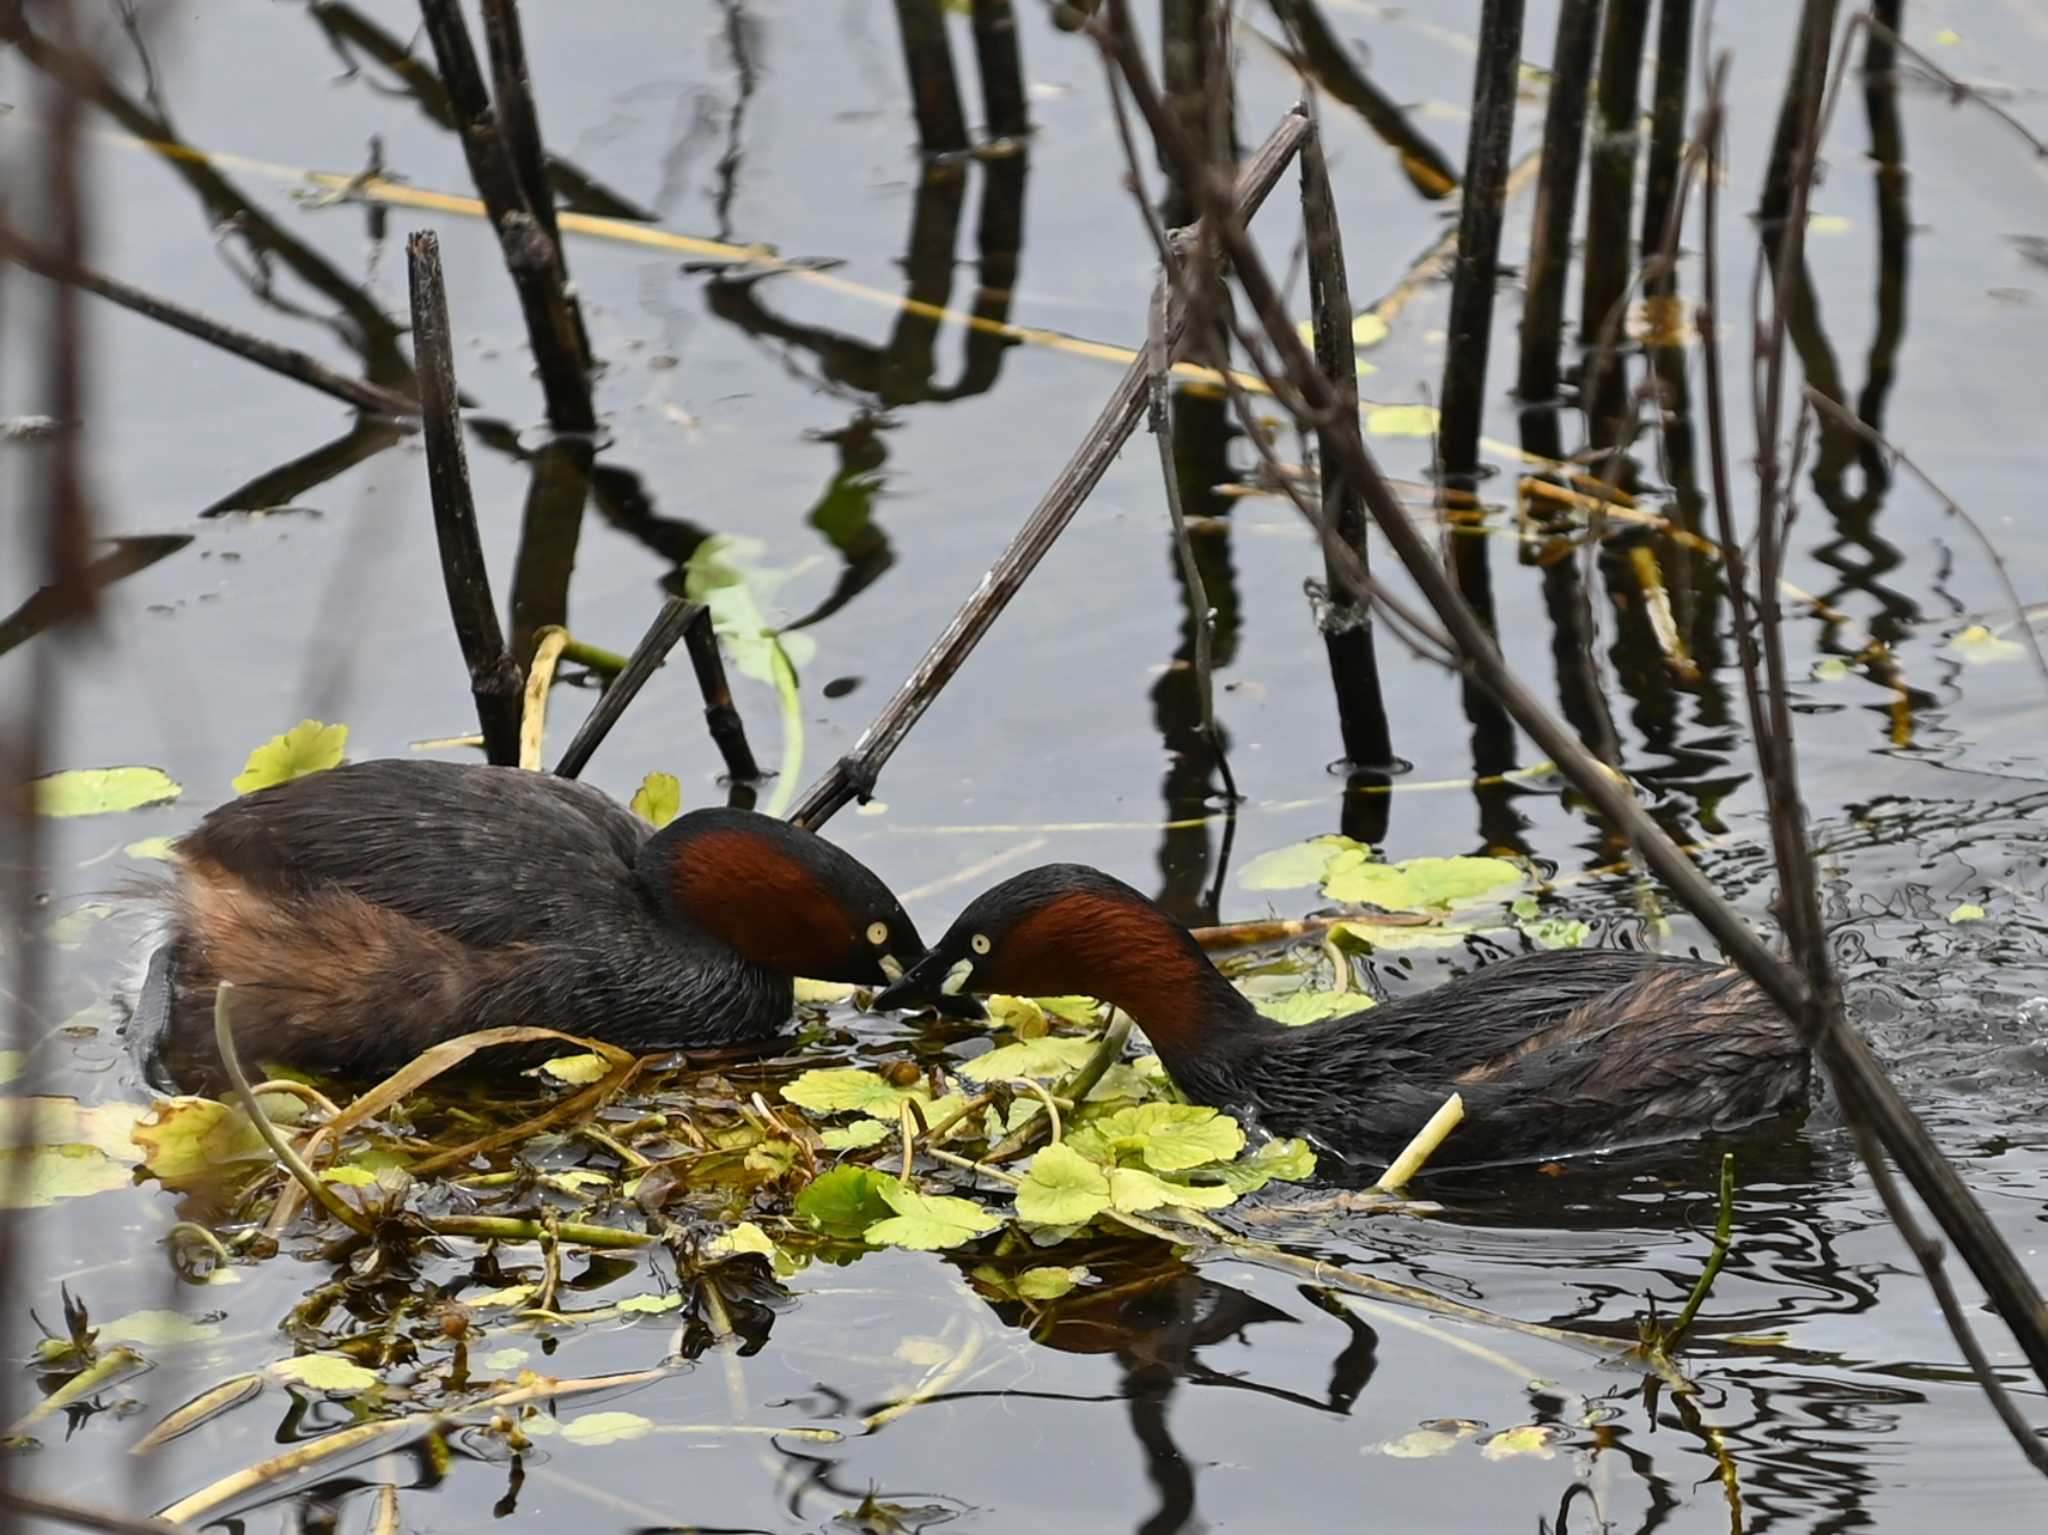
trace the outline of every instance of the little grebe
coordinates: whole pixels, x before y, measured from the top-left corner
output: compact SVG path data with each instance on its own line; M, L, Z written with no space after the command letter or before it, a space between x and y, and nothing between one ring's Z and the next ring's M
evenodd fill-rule
M922 940L898 901L867 867L822 839L769 816L727 809L694 810L657 831L597 790L572 780L507 768L376 759L303 777L218 807L176 845L169 935L153 966L141 1013L156 1014L151 1076L191 1091L219 1091L226 1081L212 1032L216 982L235 984L233 1026L242 1057L352 1075L389 1071L439 1041L485 1027L536 1024L641 1050L722 1045L770 1036L792 1016L794 976L882 987L925 953Z
M1385 1161L1395 1155L1453 1091L1463 1095L1468 1115L1432 1163L1499 1163L1722 1131L1799 1106L1805 1097L1810 1061L1791 1024L1741 971L1698 961L1611 950L1543 951L1505 961L1426 993L1296 1028L1266 1018L1217 971L1189 932L1136 890L1090 867L1054 864L1016 876L977 898L919 965L875 999L878 1007L914 1004L968 991L1090 995L1122 1007L1147 1034L1176 1085L1192 1100L1238 1114L1277 1134L1305 1136L1341 1159Z

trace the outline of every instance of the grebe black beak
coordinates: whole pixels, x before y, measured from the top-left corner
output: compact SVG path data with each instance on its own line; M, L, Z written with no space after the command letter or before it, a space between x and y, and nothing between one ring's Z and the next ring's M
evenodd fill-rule
M928 954L903 975L876 995L872 1005L877 1009L906 1009L926 1005L934 1005L942 1015L970 1021L985 1018L986 1014L982 1006L967 990L972 978L972 961L963 959L949 964L942 953L934 951Z

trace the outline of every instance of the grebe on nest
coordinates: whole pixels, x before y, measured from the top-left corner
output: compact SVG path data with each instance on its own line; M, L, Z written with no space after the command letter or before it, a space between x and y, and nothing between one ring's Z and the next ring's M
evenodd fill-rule
M1467 1119L1432 1158L1432 1165L1512 1162L1723 1131L1798 1107L1806 1097L1810 1060L1792 1025L1757 986L1738 970L1694 960L1612 950L1556 950L1516 957L1416 996L1295 1028L1265 1017L1219 973L1190 933L1137 890L1090 867L1063 863L1021 873L974 900L922 962L875 1000L878 1007L910 1005L973 991L1033 995L1086 994L1120 1006L1146 1032L1177 1087L1193 1101L1239 1114L1276 1134L1306 1136L1340 1158L1385 1161L1396 1154L1454 1090L1464 1096Z
M485 1027L536 1024L644 1051L732 1044L771 1036L792 1016L794 976L881 987L925 953L915 926L887 887L860 862L817 836L769 816L723 808L691 811L657 831L599 791L572 780L514 769L427 761L371 760L306 776L220 806L175 845L170 932L152 965L143 1005L152 1078L187 1090L220 1092L226 1081L212 1031L216 983L234 983L233 1026L241 1057L354 1076L390 1071L437 1042Z

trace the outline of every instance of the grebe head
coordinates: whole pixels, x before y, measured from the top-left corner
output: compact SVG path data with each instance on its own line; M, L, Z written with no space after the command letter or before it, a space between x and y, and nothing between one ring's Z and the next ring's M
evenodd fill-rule
M1037 996L1081 993L1114 1003L1132 1014L1159 1044L1162 1034L1193 1041L1220 992L1234 996L1188 932L1133 887L1088 866L1056 863L1025 872L988 890L971 904L919 964L876 998L876 1007L905 1006L981 991Z
M645 843L639 859L642 878L666 907L762 968L792 976L880 987L899 981L926 953L912 920L885 884L861 862L817 835L765 814L729 809L703 809L680 816ZM968 1018L982 1016L979 1007L954 1009Z

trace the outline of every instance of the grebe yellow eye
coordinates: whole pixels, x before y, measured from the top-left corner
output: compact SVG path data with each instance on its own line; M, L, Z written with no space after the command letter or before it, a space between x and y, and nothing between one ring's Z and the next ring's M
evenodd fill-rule
M991 951L991 941L987 936L980 934L974 934L970 941L970 946L975 954L985 956Z
M866 931L866 936L871 945L880 946L888 941L889 931L886 923L878 921L869 925Z

